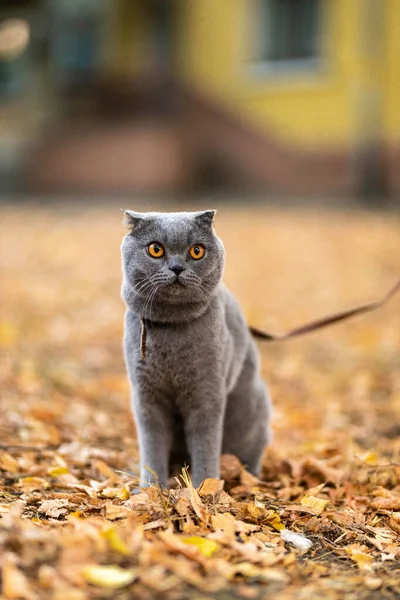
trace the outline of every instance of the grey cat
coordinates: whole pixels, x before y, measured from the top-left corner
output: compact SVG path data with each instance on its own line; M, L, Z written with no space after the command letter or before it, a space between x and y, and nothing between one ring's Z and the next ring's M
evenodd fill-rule
M129 231L122 241L123 276L122 295L127 307L125 318L124 354L132 390L132 403L138 434L141 467L140 476L143 486L158 480L165 487L173 465L190 465L193 484L197 487L205 477L220 478L220 452L236 455L254 475L260 472L262 453L269 439L270 402L259 372L259 355L237 300L221 282L224 264L224 247L212 228L215 211L168 213L138 213L127 210L125 214Z

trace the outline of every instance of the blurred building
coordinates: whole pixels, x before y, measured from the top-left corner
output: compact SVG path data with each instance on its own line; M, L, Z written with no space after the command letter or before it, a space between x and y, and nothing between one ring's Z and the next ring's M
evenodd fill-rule
M12 0L0 2L0 169L4 181L14 181L28 190L116 191L151 191L172 192L216 185L297 194L400 194L400 4L399 0L161 0ZM7 28L11 20L29 24L30 36L25 48L15 53L7 51Z

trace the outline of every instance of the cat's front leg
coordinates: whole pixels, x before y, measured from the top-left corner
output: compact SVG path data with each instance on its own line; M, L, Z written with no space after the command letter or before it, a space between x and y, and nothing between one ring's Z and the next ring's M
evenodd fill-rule
M172 435L171 412L167 400L157 397L153 392L146 390L141 390L134 393L132 402L138 436L140 456L140 486L145 487L153 483L158 483L163 486L167 486L169 456L172 443Z
M211 399L209 396L204 403L204 396L203 398L203 406L193 407L187 414L185 420L185 429L186 441L190 456L191 462L190 464L192 481L194 486L198 487L205 478L220 478L220 459L222 443L222 439L224 412L224 407L225 403L222 398Z

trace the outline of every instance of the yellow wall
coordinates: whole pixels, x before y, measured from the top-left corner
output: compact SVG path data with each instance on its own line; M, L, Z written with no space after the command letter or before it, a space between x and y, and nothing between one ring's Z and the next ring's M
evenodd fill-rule
M386 59L384 67L384 101L383 122L387 140L391 142L395 141L400 142L400 2L397 0L386 0L388 5L386 14L385 25L385 51Z
M305 147L313 145L329 147L344 147L355 144L360 131L359 112L366 81L363 71L362 23L362 13L367 3L363 0L323 0L323 37L322 54L323 62L319 71L300 72L288 74L253 73L249 68L248 49L251 45L251 19L256 12L257 0L198 0L180 4L180 72L185 81L196 89L234 109L259 126L277 137ZM383 124L387 138L400 138L400 0L377 0L384 12L386 40L383 59L379 61L378 88L383 94Z

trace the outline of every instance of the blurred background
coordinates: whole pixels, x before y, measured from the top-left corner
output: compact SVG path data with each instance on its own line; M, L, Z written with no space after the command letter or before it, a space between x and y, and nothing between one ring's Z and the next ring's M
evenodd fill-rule
M254 190L267 196L280 194L319 198L356 196L377 203L400 195L400 2L394 0L178 0L0 0L0 192L108 194L112 193L177 194L217 190L239 191Z

